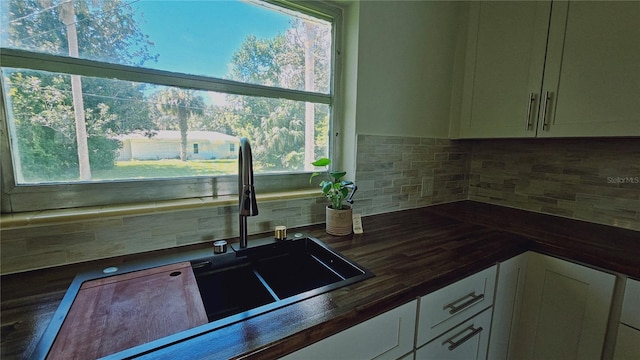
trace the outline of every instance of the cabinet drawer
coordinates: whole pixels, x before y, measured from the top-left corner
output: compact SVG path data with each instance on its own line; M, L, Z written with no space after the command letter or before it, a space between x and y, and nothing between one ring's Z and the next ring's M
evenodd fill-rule
M621 322L637 329L640 329L640 281L635 280L631 279L627 279L626 285L623 305L621 317Z
M483 312L453 328L421 348L416 351L416 359L432 359L436 360L451 359L462 359L466 360L475 359L486 359L489 336L489 331L491 320L492 309L488 309Z
M493 301L497 266L493 266L487 269L477 273L421 298L420 306L417 345L419 346L428 342L464 320L469 318L492 305Z
M415 331L415 319L417 307L417 300L410 302L327 338L288 355L283 358L288 360L295 359L302 359L307 360L320 359L397 359L413 351L413 343Z

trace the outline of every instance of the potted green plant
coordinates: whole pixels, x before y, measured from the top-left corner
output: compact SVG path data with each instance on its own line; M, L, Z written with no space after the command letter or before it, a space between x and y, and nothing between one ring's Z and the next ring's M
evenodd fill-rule
M321 158L311 163L317 167L326 167L328 171L322 172L314 172L309 179L310 183L317 176L324 174L328 177L320 182L321 192L331 202L326 208L326 232L333 235L349 235L352 231L352 207L343 203L346 202L353 205L353 197L358 187L352 181L342 180L347 173L343 171L330 171L329 166L332 162L327 158Z

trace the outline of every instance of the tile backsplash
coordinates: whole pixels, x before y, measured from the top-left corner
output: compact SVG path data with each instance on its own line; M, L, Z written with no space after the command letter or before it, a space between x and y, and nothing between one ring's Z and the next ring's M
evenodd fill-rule
M359 135L357 139L357 155L355 179L359 189L355 197L354 212L369 215L467 199L512 207L636 230L640 229L640 139L452 140L431 138ZM8 273L173 247L237 236L237 208L229 205L201 209L118 216L52 225L0 229L0 273ZM300 199L288 199L260 202L260 215L248 221L250 233L267 232L280 223L292 227L324 222L325 199L321 197Z
M434 204L467 199L469 163L471 144L465 142L431 138L359 135L357 139L356 183L359 187L353 211L368 215L421 207Z
M219 206L177 211L155 213L140 215L115 216L69 223L14 228L0 230L0 241L1 245L0 260L2 274L130 254L222 239L226 239L238 236L238 216L237 206ZM259 203L259 215L248 219L249 234L271 231L277 224L292 227L324 222L324 203L322 198L310 198L267 201Z
M575 139L484 140L471 141L471 153L469 185L469 199L571 218L636 230L640 230L640 140L630 138L586 139Z

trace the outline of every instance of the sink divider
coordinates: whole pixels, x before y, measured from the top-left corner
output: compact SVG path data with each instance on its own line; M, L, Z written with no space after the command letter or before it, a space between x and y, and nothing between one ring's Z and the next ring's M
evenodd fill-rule
M259 272L254 269L253 272L265 288L271 295L275 300L276 302L282 300L274 291L265 280L259 273Z

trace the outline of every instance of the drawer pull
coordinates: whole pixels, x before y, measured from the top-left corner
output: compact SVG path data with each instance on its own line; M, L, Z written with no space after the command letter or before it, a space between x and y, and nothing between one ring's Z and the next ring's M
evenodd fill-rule
M484 329L481 327L475 328L473 324L471 325L455 335L443 342L442 345L449 344L448 350L452 351L461 345L481 332ZM452 340L459 336L463 333L470 330L471 332L466 335L458 341Z
M549 124L547 116L547 115L549 104L550 99L551 101L552 95L549 91L546 91L545 94L544 106L543 110L542 119L543 123L542 128L544 130L549 130Z
M527 131L531 130L532 126L531 117L533 105L534 105L536 96L535 96L534 92L531 92L528 101L528 105L526 117L525 127L525 131Z
M484 294L475 295L475 291L472 292L457 300L444 306L443 310L449 309L449 313L453 315L454 314L470 306L475 303L484 299ZM459 305L456 305L466 298L470 298Z

